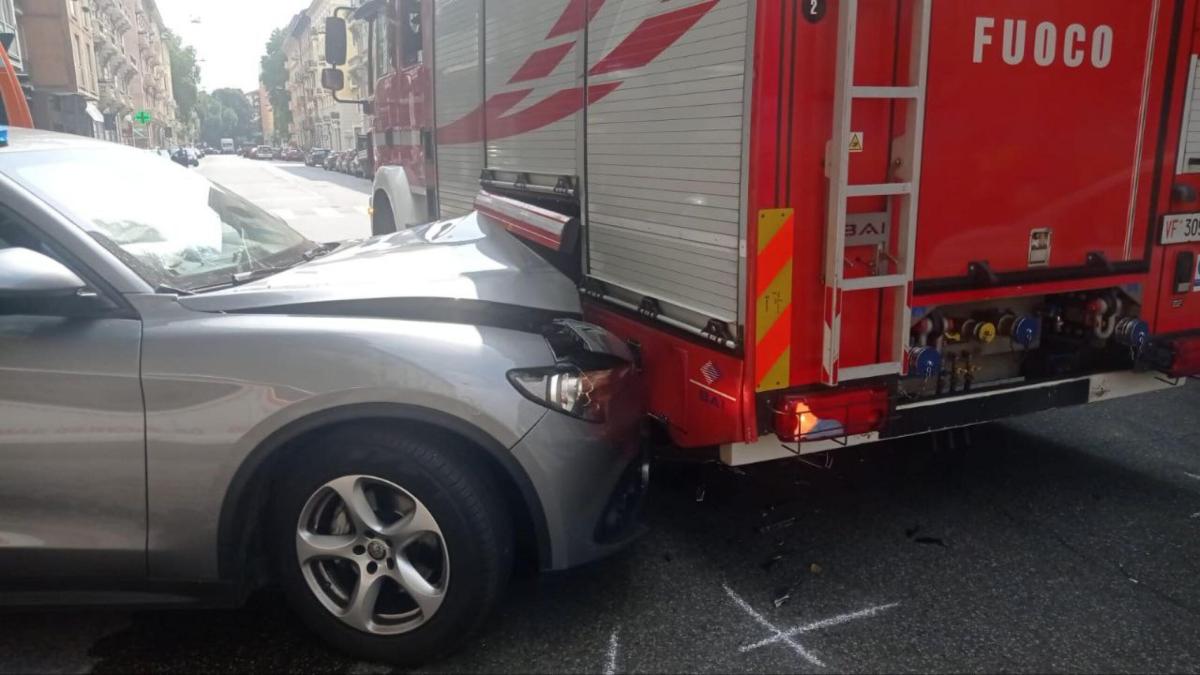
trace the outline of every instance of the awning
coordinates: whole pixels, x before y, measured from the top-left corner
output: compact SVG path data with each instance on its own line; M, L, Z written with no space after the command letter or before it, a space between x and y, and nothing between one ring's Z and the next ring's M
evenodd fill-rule
M87 115L95 122L100 123L104 123L104 116L95 105L93 102L88 102L85 108Z

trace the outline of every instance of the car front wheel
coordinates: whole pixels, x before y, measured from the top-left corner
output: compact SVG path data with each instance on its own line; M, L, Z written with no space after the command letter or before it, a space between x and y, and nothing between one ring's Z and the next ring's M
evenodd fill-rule
M512 568L513 542L511 519L489 478L449 439L406 437L387 429L342 431L326 437L280 485L273 522L280 576L291 604L309 627L334 646L358 658L411 666L450 654L479 629L497 601Z

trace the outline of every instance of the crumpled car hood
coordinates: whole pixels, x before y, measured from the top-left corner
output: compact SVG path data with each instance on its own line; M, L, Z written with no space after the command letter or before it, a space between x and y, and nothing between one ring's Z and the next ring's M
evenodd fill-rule
M320 314L385 315L398 318L437 319L437 308L496 307L513 306L552 314L577 315L581 312L578 293L572 281L489 218L473 213L462 217L347 244L325 256L264 279L231 288L180 298L180 303L192 310L214 312L289 312ZM404 308L418 308L410 318Z

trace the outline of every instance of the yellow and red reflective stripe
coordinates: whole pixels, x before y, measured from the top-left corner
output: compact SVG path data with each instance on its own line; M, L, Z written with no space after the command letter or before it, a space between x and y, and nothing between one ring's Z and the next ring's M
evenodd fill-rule
M756 388L759 392L785 388L790 384L795 227L794 209L773 209L760 211L757 218L756 299Z

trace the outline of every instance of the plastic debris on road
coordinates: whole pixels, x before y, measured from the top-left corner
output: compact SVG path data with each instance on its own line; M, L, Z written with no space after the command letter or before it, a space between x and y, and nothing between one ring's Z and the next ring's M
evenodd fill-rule
M780 608L790 600L791 596L791 588L784 588L776 591L773 603L776 608Z

